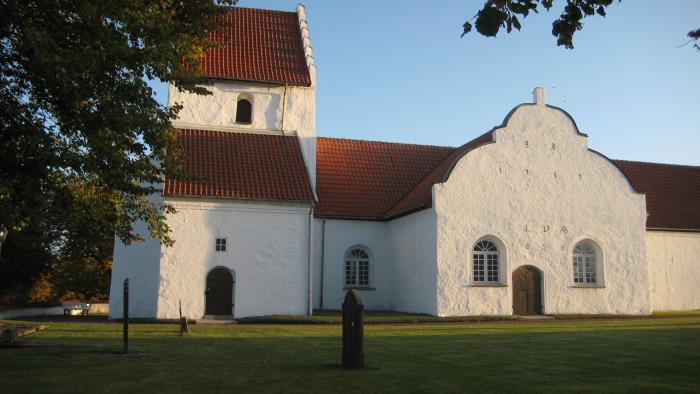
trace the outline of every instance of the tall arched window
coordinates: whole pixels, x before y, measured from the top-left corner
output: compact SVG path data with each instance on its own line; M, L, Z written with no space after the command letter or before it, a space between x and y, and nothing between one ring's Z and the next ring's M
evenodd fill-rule
M483 240L476 243L473 250L473 282L490 283L495 283L499 282L499 250L493 242L487 240Z
M252 104L250 100L242 98L237 101L236 116L236 123L243 124L250 124L252 117Z
M595 248L593 246L590 242L583 241L575 245L573 252L573 274L574 284L597 284L597 260Z
M370 258L368 252L362 248L356 247L346 251L345 260L345 286L369 286L369 280Z

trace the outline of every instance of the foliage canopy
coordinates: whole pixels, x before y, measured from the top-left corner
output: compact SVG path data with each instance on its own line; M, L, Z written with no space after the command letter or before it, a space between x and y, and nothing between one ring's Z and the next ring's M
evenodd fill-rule
M531 12L537 13L540 6L549 11L553 4L554 0L487 0L481 10L472 18L464 23L462 37L471 31L473 26L471 21L475 20L474 26L479 33L485 36L495 36L503 26L509 34L513 28L521 30L521 23L518 15L525 19ZM552 33L557 39L557 45L573 49L573 37L575 33L583 28L582 18L597 15L605 17L607 7L612 4L615 0L568 0L563 12L552 24Z
M207 37L216 27L215 19L237 0L150 1L140 0L79 2L67 0L0 0L0 202L0 222L10 230L4 254L11 261L0 262L1 271L13 264L23 265L16 280L37 275L47 263L45 258L33 257L29 262L18 256L31 252L73 259L78 255L103 258L108 246L93 243L95 233L101 239L116 235L126 244L142 238L132 230L132 223L140 219L147 223L151 237L160 237L165 245L172 243L164 217L173 208L150 201L147 196L157 192L165 173L178 174L179 151L171 125L180 108L163 106L156 101L146 79L159 79L180 89L207 95L199 65L201 55L214 44Z

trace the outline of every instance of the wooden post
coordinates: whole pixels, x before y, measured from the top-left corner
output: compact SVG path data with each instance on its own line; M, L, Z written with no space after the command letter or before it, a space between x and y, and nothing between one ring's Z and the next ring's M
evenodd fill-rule
M129 313L129 280L128 278L124 280L123 287L123 353L126 354L128 353L128 345Z
M180 336L183 336L183 333L189 333L189 330L187 322L187 318L182 316L182 303L180 299L179 302L179 313L180 321L179 319L180 327Z
M355 290L349 290L346 294L344 301L342 305L343 317L342 366L347 369L364 369L363 335L363 315L364 305L359 293Z

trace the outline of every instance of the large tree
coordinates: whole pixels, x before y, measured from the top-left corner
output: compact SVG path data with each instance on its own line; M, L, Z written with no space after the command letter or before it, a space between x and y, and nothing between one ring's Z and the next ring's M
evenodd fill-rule
M149 194L161 192L158 188L166 172L177 173L178 149L170 122L178 115L179 107L169 108L157 103L146 79L159 79L191 92L207 94L199 66L201 55L210 47L209 32L218 26L211 21L237 0L162 0L84 1L62 0L0 0L0 223L8 227L10 234L2 254L17 261L17 266L0 265L6 269L20 276L35 276L47 266L47 254L59 256L64 260L75 260L77 250L94 260L104 259L104 243L99 244L96 251L89 248L94 239L86 236L92 230L99 239L116 234L125 244L141 238L132 230L132 222L142 220L148 224L151 236L161 238L165 244L172 243L164 217L173 208L148 201Z
M487 0L482 8L471 18L464 23L462 37L467 34L475 27L477 32L485 36L496 36L502 27L509 33L514 29L521 30L521 19L525 18L532 12L536 13L542 8L548 11L552 8L554 0ZM552 35L557 37L557 45L573 49L573 38L575 33L583 28L582 20L586 17L598 15L605 18L607 11L607 7L613 4L615 0L566 0L566 4L562 13L552 24ZM699 50L697 41L700 37L700 29L688 32L689 42L695 41L694 47Z
M169 240L163 218L163 208L148 201L147 195L158 192L156 187L166 171L165 152L177 152L171 123L180 108L167 108L156 101L146 79L159 79L185 90L205 94L204 80L198 72L200 55L212 45L207 34L217 26L210 21L224 9L214 3L234 4L235 0L212 1L144 0L81 2L69 0L0 0L0 151L0 220L12 230L18 230L33 213L60 210L64 208L55 203L57 197L68 193L69 181L81 180L107 193L118 192L113 205L116 215L114 231L126 243L138 238L131 230L131 223L138 219L147 221L153 235Z

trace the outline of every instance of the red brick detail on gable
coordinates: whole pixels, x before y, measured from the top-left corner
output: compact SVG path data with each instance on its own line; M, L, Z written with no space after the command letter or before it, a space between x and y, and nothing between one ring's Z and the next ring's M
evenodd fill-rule
M388 212L386 213L385 217L390 218L421 209L432 207L432 185L436 183L444 182L447 178L453 167L460 158L468 152L480 146L492 142L492 130L455 149L438 165L409 193Z
M452 152L455 148L431 146L329 138L317 138L317 193L319 201L316 211L316 216L379 220L384 218L385 214Z
M210 49L202 58L202 67L204 75L214 78L267 82L305 86L311 86L311 79L306 60L297 14L293 12L287 12L236 7L229 7L228 13L220 17L221 27L209 35L211 40L222 43L222 47Z
M700 167L692 166L676 165L614 160L612 161L620 168L636 191L645 194L648 217L646 224L647 229L667 229L700 230Z
M177 138L187 157L184 169L188 179L165 178L164 192L165 196L203 196L223 198L263 200L312 201L313 197L308 175L297 137L183 129L178 131Z

